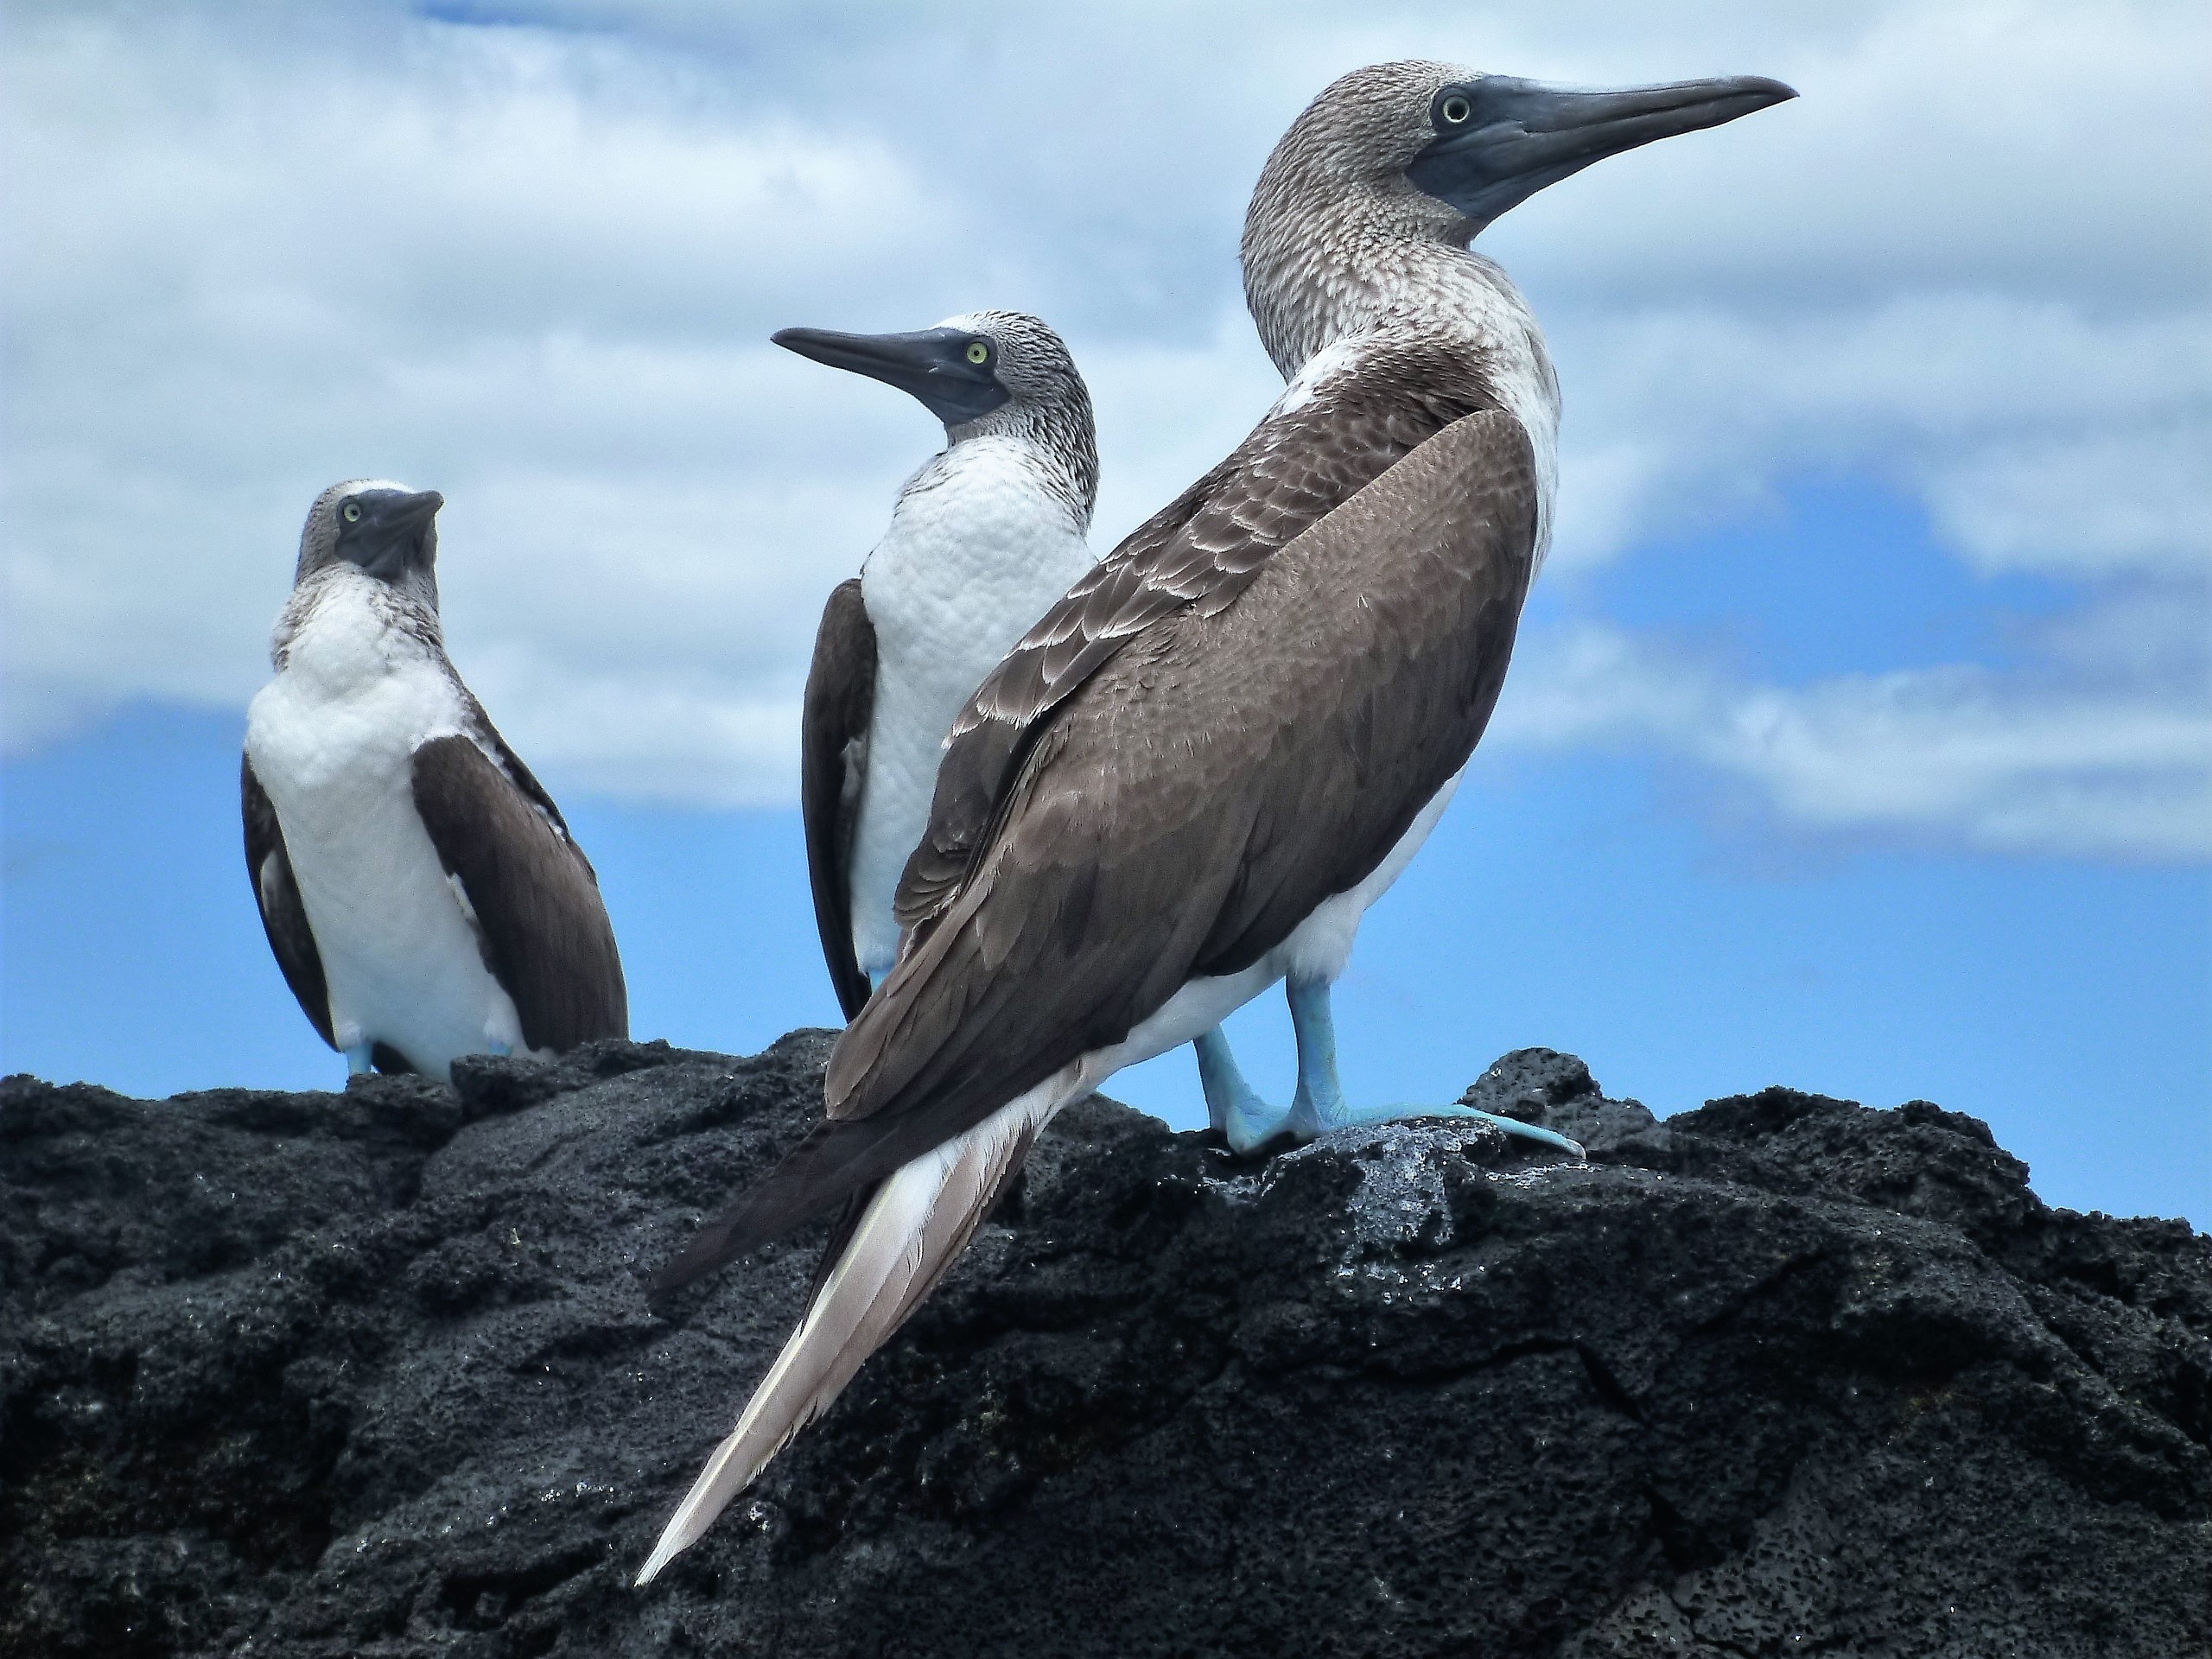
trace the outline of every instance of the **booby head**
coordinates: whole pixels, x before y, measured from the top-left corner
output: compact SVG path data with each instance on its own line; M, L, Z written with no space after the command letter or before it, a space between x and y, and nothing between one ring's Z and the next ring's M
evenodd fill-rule
M423 598L435 609L437 600L435 569L436 550L435 517L445 499L436 491L416 492L389 480L353 480L331 486L316 499L302 529L295 586L315 573L340 563L353 565L375 580Z
M1252 210L1258 214L1262 200L1288 194L1361 193L1400 205L1396 218L1462 245L1510 208L1594 162L1662 138L1719 125L1796 96L1794 88L1764 77L1737 76L1611 90L1560 86L1446 64L1408 60L1370 67L1344 75L1317 97L1294 123L1264 167Z
M863 334L805 327L785 327L771 336L772 342L816 361L874 378L910 393L944 423L950 444L985 436L1010 435L1039 448L1065 478L1085 521L1095 501L1098 471L1094 418L1088 391L1068 349L1056 331L1034 315L1002 310L980 310L949 317L931 328L905 333Z
M1325 88L1295 119L1265 163L1249 209L1243 242L1248 293L1270 351L1287 372L1315 347L1309 320L1281 314L1332 303L1340 295L1292 296L1295 286L1338 290L1385 277L1396 263L1389 246L1423 243L1463 249L1487 226L1528 197L1595 162L1659 139L1718 125L1796 96L1790 86L1764 77L1738 76L1615 90L1560 87L1441 62L1400 61L1353 70ZM1355 262L1365 278L1335 269Z

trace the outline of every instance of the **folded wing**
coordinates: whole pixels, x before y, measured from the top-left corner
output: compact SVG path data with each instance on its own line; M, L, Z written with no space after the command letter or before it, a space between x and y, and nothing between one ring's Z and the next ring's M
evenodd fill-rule
M246 863L257 907L270 948L289 988L325 1043L336 1048L325 972L289 856L282 830L273 804L253 771L250 758L241 757L242 813Z
M1026 753L1056 707L1140 633L1157 621L1190 608L1211 615L1233 602L1274 553L1455 421L1491 404L1486 390L1470 385L1457 362L1416 343L1376 351L1358 376L1261 425L1229 457L1127 538L1071 588L985 680L954 725L937 783L928 832L906 867L896 905L901 927L926 927L950 903L981 849Z
M867 613L860 580L852 578L833 590L821 620L804 693L802 715L801 805L813 901L824 958L845 1018L849 1021L868 999L872 987L855 953L850 903L850 868L866 745L874 707L877 664L876 633Z
M489 969L515 1002L525 1042L533 1049L564 1050L593 1038L627 1036L626 991L615 942L594 872L548 794L486 721L482 730L498 760L469 736L454 735L425 741L413 753L412 791L416 808L446 872L458 880L476 918Z

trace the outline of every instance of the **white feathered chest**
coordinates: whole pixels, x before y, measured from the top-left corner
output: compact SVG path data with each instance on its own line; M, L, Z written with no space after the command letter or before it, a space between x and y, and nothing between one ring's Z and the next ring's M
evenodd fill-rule
M895 957L898 936L891 904L906 863L925 830L937 772L950 724L987 674L1091 563L1091 554L1068 503L1018 442L986 436L961 443L934 458L905 486L887 533L862 568L863 596L878 647L877 677L851 866L850 898L855 954L864 971L886 972Z
M278 676L255 697L249 710L246 755L275 808L327 983L334 1035L340 1050L381 1040L400 1049L414 1064L439 1077L462 1053L524 1047L513 1001L486 968L474 917L459 885L447 875L413 802L414 751L428 740L467 732L467 702L441 652L406 626L383 583L343 566L324 574L291 633Z

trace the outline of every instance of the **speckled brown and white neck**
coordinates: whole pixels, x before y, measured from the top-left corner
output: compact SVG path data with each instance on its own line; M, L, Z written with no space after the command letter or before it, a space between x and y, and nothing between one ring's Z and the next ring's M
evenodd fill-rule
M334 603L358 607L372 620L372 629L408 641L459 684L445 651L434 586L427 595L413 588L397 588L367 575L357 568L341 561L321 564L299 578L271 632L270 654L271 667L281 674L289 666L293 646L319 610Z
M981 438L1000 438L1065 512L1068 528L1078 537L1087 535L1098 489L1099 467L1093 410L1085 385L1060 337L1040 320L1022 313L986 309L951 317L940 326L964 328L989 335L1001 347L999 376L1011 395L1006 402L982 416L947 429L949 448Z
M1090 410L1086 397L1078 406L1049 400L1018 399L982 417L948 429L949 449L936 459L944 462L958 446L979 438L1007 439L1008 451L1065 512L1067 529L1078 537L1088 535L1098 486L1099 466ZM920 474L908 488L922 481ZM1082 397L1080 382L1075 392Z
M1452 351L1527 430L1536 456L1541 501L1538 559L1548 540L1560 395L1541 329L1520 291L1499 266L1466 246L1477 226L1408 182L1399 165L1358 174L1356 157L1393 153L1360 124L1370 112L1356 104L1309 111L1277 146L1263 169L1248 213L1241 249L1247 302L1264 346L1292 386L1290 399L1310 396L1315 384L1359 362L1363 341L1416 341ZM1428 67L1387 66L1398 79ZM1439 79L1454 72L1436 65Z

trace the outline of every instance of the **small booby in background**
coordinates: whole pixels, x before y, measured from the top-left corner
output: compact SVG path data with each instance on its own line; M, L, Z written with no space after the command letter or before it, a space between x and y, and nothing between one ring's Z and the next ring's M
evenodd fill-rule
M458 1055L523 1052L543 1057L590 1039L627 1035L626 994L616 945L593 870L547 792L503 740L451 664L442 643L435 567L440 496L378 480L335 484L315 500L302 532L294 588L271 639L275 677L251 703L241 778L246 867L270 945L289 984L321 1038L346 1055L350 1071L413 1071L444 1078Z
M952 722L987 674L1093 563L1086 540L1099 478L1090 395L1062 340L1037 317L994 309L955 316L925 331L870 335L787 327L773 341L817 362L868 375L911 393L944 423L947 443L902 486L887 530L855 577L837 586L824 608L806 687L802 722L802 806L813 899L824 955L845 1018L854 1017L896 957L899 931L892 906L899 876L925 832L938 769Z
M1522 602L1549 534L1558 388L1533 315L1504 273L1467 244L1511 206L1605 155L1732 119L1795 95L1777 81L1743 77L1612 92L1559 89L1435 63L1395 63L1354 72L1304 111L1263 168L1242 245L1249 302L1266 346L1292 382L1261 425L1224 461L1131 536L1047 613L980 688L953 728L923 843L906 869L895 907L906 934L897 963L832 1052L825 1084L827 1121L663 1272L675 1284L860 1194L802 1321L671 1520L639 1577L650 1580L826 1405L944 1274L1053 1115L1121 1068L1198 1037L1275 981L1287 979L1300 1052L1300 1110L1317 1127L1357 1120L1336 1092L1326 999L1363 912L1403 868L1444 810L1501 690Z

